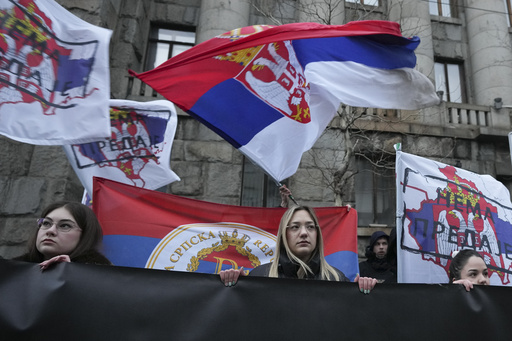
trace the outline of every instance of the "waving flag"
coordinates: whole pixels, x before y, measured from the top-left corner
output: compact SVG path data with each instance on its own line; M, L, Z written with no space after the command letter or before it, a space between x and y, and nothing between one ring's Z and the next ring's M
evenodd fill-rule
M110 100L111 134L110 138L84 144L66 145L64 149L71 164L87 192L93 194L93 177L96 176L110 179L140 187L155 189L180 179L170 168L170 155L177 124L177 116L173 103L164 100L140 103L126 100Z
M470 248L477 251L483 256L489 269L491 284L512 286L510 279L512 272L512 207L509 190L489 175L479 175L472 172L420 157L397 151L396 171L397 175L397 226L399 281L403 283L448 283L448 271L453 251Z
M261 264L270 262L274 255L276 237L281 217L285 210L280 208L260 208L223 205L185 198L169 194L134 187L105 179L95 178L93 201L93 208L102 226L104 233L104 250L106 255L115 265L207 273L217 273L221 270L241 266L249 270ZM353 208L349 212L346 207L314 208L318 216L324 239L326 260L332 265L344 272L352 280L358 271L357 244L357 214Z
M0 134L21 142L45 145L56 145L87 142L110 136L110 123L108 113L108 102L110 94L110 84L108 62L108 51L111 31L86 23L63 8L52 0L0 0Z
M330 26L311 23L300 23L277 26L252 26L233 30L196 46L172 58L153 70L138 74L131 72L158 92L212 129L265 170L270 176L279 181L295 173L303 153L311 148L335 114L341 102L349 105L384 108L415 109L434 105L439 103L434 87L426 77L413 69L416 63L414 49L419 45L419 38L403 38L398 23L382 21L359 21L340 26Z

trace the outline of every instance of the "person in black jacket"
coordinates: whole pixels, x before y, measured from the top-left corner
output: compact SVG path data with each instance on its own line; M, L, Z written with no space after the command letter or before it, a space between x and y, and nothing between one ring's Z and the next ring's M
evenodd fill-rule
M51 204L42 211L41 218L37 219L37 228L34 229L27 245L27 252L21 256L14 259L17 260L40 263L41 269L46 269L50 264L61 262L72 262L111 265L111 262L103 255L98 250L103 237L101 226L93 211L87 206L77 202L62 201Z
M376 278L379 283L397 283L397 275L396 268L388 257L389 245L389 237L384 231L378 231L373 233L370 239L370 244L367 246L365 255L367 260L359 264L360 275Z
M277 236L277 240L274 260L270 263L261 265L252 270L249 275L251 276L308 279L339 281L350 281L342 272L328 264L324 256L324 248L322 235L317 218L312 208L305 206L294 206L286 211L281 220ZM233 286L237 281L240 275L244 277L245 273L242 268L225 270L220 272L221 281L227 286ZM359 283L360 291L367 294L372 290L377 281L372 278L357 277L354 281Z

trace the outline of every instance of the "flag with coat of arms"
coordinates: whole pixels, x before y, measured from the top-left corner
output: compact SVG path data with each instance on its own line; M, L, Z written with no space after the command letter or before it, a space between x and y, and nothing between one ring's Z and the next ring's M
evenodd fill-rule
M64 149L71 164L88 194L93 195L93 177L97 176L140 187L151 189L155 189L180 179L170 168L171 149L177 125L177 115L174 105L166 100L161 100L146 102L139 102L124 100L110 100L111 134L109 138L82 144L65 145Z
M385 21L359 21L338 26L309 23L298 23L275 26L260 25L235 29L204 42L170 59L154 69L140 74L130 72L168 99L216 132L258 165L275 180L280 181L296 173L303 152L311 148L335 114L341 102L352 106L403 109L417 109L438 104L439 100L432 83L427 77L415 70L416 58L414 51L420 42L418 37L404 38L397 23Z
M58 145L93 141L110 135L110 122L108 112L108 102L110 95L110 84L108 60L108 53L111 31L87 23L69 12L52 0L0 0L0 134L21 142L43 145Z
M413 155L397 150L396 164L398 281L402 283L448 283L448 272L455 250L472 249L481 254L489 270L490 284L512 286L511 278L512 272L512 205L508 189L501 183L489 175L482 175L436 161Z

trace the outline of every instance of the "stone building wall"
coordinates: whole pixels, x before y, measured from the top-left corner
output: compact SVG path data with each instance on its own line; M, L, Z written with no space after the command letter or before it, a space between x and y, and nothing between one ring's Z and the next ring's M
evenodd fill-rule
M197 26L199 41L208 39L213 32L234 28L230 23L263 24L276 24L252 7L248 8L235 1L209 0L57 0L60 4L87 22L113 30L110 48L111 83L111 98L145 101L156 99L139 95L140 84L133 84L132 93L128 91L130 83L127 70L142 71L148 36L151 22ZM469 102L484 107L492 118L499 126L451 123L448 118L452 106L447 103L421 111L401 113L398 119L375 115L363 119L359 125L374 137L360 144L360 148L392 151L393 144L401 142L403 151L454 165L459 161L464 169L495 176L512 177L506 133L510 130L510 112L505 108L497 111L488 106L492 103L479 103L477 98L489 98L488 91L482 90L485 95L473 96L473 77L467 76ZM35 219L44 207L56 200L81 200L83 189L60 146L36 146L20 143L0 136L0 257L10 258L22 254L28 231L35 227ZM239 152L208 128L181 112L172 152L171 167L183 179L160 189L177 195L224 204L239 205L242 185L243 158ZM341 14L346 19L386 19L388 15L394 15L412 31L418 20L430 27L423 39L428 39L430 34L431 48L421 52L419 69L431 78L432 58L436 56L467 60L469 69L475 62L476 55L470 58L469 40L464 14L458 19L434 18L419 10L413 1L394 0L377 9L360 8L347 2ZM299 202L314 206L334 206L334 193L325 182L325 168L320 161L327 161L332 165L344 157L346 140L334 120L331 126L310 151L304 154L299 170L287 182ZM294 22L302 15L293 8L284 6L278 13L284 15L283 22ZM353 177L343 194L343 202L356 207ZM360 254L364 254L364 246L373 228L360 229ZM205 5L212 13L224 9L223 16L207 15L202 10ZM275 1L259 1L270 6ZM398 2L401 6L399 12L395 6ZM406 10L411 11L407 21Z

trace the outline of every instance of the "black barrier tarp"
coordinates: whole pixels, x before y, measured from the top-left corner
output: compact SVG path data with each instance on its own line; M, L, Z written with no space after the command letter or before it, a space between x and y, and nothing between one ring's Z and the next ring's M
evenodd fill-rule
M361 339L396 340L462 340L466 339L509 340L512 335L511 313L512 289L507 287L477 287L468 293L460 285L380 284L368 296L359 292L356 284L316 281L245 277L234 287L225 287L216 275L66 263L59 264L41 273L37 264L11 261L0 261L0 340L238 340L357 340Z

